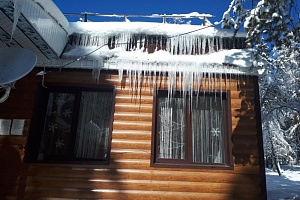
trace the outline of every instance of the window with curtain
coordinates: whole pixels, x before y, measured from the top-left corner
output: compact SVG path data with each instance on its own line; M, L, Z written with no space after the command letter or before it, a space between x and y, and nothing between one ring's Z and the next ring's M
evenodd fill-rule
M43 162L84 163L91 163L95 162L97 164L108 163L109 159L110 144L111 138L114 101L114 87L97 87L93 88L67 87L59 86L61 87L51 87L42 89L41 96L39 103L39 117L35 121L37 124L34 130L30 133L29 150L29 161Z
M176 92L171 98L166 91L158 91L155 100L155 107L152 143L152 155L151 162L152 166L173 167L225 168L232 168L232 156L230 144L231 131L230 127L231 123L230 103L226 93L196 93L192 95L184 96L180 92Z

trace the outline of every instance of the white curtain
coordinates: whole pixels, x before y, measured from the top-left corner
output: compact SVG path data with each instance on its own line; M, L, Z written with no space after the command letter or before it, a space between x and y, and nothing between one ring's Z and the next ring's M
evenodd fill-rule
M194 97L192 103L192 156L193 162L210 163L225 163L224 152L224 134L223 109L221 97L211 96L204 96Z
M112 92L83 92L81 97L81 101L77 132L75 148L75 157L78 158L101 159L105 159L107 155L107 151L109 132L110 119L111 115L112 97Z
M160 98L159 105L160 110L159 117L159 131L158 135L159 139L158 148L158 158L179 159L184 159L185 157L185 102L183 98L173 98L169 99L167 98Z
M192 100L188 100L191 106L191 113L186 108L186 99L182 98L173 98L161 97L159 100L159 114L158 137L158 158L173 159L185 159L185 152L186 146L185 135L187 130L186 123L191 126L191 133L190 138L192 146L192 153L192 162L207 163L225 163L224 150L224 137L223 106L221 97L215 96L216 95L211 96L206 94L206 95L197 97L193 95ZM186 122L186 114L191 116L191 122Z

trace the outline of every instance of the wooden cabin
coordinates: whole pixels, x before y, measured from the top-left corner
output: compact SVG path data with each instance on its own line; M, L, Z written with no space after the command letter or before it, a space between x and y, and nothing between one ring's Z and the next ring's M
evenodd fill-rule
M106 36L86 34L86 23L74 24L76 32L66 34L67 39L63 49L55 50L47 40L39 40L43 47L34 44L22 29L22 26L18 26L13 40L14 44L31 50L38 55L38 65L28 74L16 82L7 100L0 104L0 199L153 199L212 199L217 200L266 199L266 192L258 81L259 73L252 68L237 66L236 61L249 58L249 51L244 52L244 37L237 37L235 43L227 31L209 38L202 35L196 37L190 45L185 42L176 43L176 39L160 33L155 40L152 32L146 36L144 33L124 35ZM89 55L81 57L83 52L101 47L101 40L105 40L107 49L93 56ZM229 62L213 64L212 60L222 57ZM2 37L1 47L13 45ZM2 9L0 14L9 17L10 9ZM239 47L241 51L233 51L225 55L221 52ZM205 65L194 61L194 56L198 60L205 59ZM119 46L123 47L124 55L120 54ZM0 24L3 31L9 26ZM163 56L155 56L157 52L163 52ZM130 58L135 52L143 52ZM78 31L78 26L82 28L83 32ZM25 12L20 18L26 18ZM112 55L113 50L119 54ZM11 5L7 0L7 8Z

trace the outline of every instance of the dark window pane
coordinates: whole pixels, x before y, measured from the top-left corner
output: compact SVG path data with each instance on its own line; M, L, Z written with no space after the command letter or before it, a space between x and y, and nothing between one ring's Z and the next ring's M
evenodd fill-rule
M107 158L107 151L109 132L110 121L112 104L113 97L111 92L83 92L81 98L81 102L80 107L78 124L77 131L75 149L75 157L78 158L103 159Z
M224 115L223 110L222 101L221 97L215 96L205 96L193 97L192 104L192 162L211 163L225 163L224 144L224 121L223 117Z
M42 139L42 145L40 153L43 153L45 157L50 156L61 157L65 157L68 155L70 134L71 130L72 117L74 106L75 94L63 93L49 93L48 103L44 128Z
M183 98L173 98L169 99L166 97L159 99L159 121L158 144L158 153L157 158L177 159L184 159L185 157L185 102Z

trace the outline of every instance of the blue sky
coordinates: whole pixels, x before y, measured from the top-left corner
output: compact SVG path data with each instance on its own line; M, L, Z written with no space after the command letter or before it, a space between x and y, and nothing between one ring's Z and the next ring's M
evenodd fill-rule
M52 0L60 9L64 13L80 13L87 12L105 14L116 14L139 15L162 14L184 14L194 12L202 13L211 14L217 17L208 19L212 22L220 21L225 10L226 11L231 0L188 0L184 1L158 0L145 1L131 0L113 0L109 1L91 0L74 0L70 1L62 0ZM90 20L95 21L112 21L123 20L121 19L109 19L102 17L89 17ZM142 18L134 19L129 17L129 20L134 21L145 21L150 19ZM68 17L68 21L78 21L79 17ZM201 23L199 19L198 23L196 20L191 23L194 24ZM162 19L157 19L158 21L162 21ZM152 22L156 20L151 19Z

